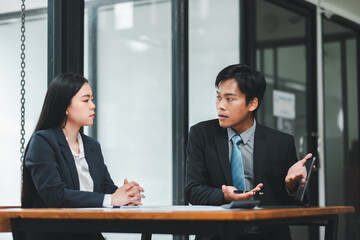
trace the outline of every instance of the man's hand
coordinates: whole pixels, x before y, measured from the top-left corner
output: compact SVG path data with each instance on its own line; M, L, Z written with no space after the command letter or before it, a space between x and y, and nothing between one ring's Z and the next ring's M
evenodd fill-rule
M304 158L293 165L292 165L288 171L287 175L285 178L286 187L287 187L290 193L292 193L296 192L298 188L300 182L300 186L304 186L306 180L307 174L306 167L304 166L307 160L312 157L312 153L308 153Z
M238 190L235 187L231 186L222 185L222 191L224 194L224 198L226 202L229 202L237 200L250 200L256 193L257 192L261 190L261 187L264 185L261 183L259 183L255 188L248 192L239 194L240 193L234 193L235 190Z

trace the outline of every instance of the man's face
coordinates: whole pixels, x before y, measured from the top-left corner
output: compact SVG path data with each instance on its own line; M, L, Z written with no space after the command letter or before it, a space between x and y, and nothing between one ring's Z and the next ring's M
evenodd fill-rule
M257 97L250 101L248 105L246 105L246 96L239 89L237 82L233 78L225 81L221 82L217 90L217 96L216 105L219 121L220 126L224 128L230 127L239 133L240 133L248 129L252 124L253 119L252 116L252 111L256 110L257 104Z

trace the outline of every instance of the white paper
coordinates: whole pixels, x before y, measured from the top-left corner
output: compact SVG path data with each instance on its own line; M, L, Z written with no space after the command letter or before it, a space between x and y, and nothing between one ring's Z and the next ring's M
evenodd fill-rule
M91 210L112 211L132 211L151 212L167 212L188 211L223 211L227 210L225 209L220 206L216 206L196 205L173 205L165 206L147 205L143 205L141 206L123 206L119 208L82 208L70 209L72 210L76 210L80 211Z
M273 115L277 117L281 117L291 119L295 119L295 94L293 93L286 92L277 90L273 90Z

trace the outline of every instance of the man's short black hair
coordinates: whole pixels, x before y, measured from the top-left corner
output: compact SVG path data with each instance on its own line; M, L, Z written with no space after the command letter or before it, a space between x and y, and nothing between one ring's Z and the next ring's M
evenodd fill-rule
M218 88L221 83L225 81L230 79L234 79L237 83L240 91L246 96L246 105L248 105L250 101L257 97L258 100L258 105L257 110L253 111L253 115L256 113L263 99L266 87L266 82L264 76L260 72L252 70L251 68L246 65L242 64L235 64L227 67L220 71L216 78L215 86Z

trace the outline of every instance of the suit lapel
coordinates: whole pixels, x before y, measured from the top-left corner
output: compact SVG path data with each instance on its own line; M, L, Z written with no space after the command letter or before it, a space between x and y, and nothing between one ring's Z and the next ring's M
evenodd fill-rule
M96 155L94 153L94 146L83 133L81 135L83 142L85 157L86 160L89 168L90 175L94 182L94 191L96 191L96 186L95 181L96 177L96 173L95 168L96 170L95 162L96 164L96 159L94 159Z
M72 154L69 146L67 142L64 134L60 127L55 129L55 134L58 142L59 144L64 157L65 157L67 163L69 167L70 172L73 184L73 188L75 189L79 189L79 179L75 163L74 158Z
M263 169L265 164L267 152L268 150L268 145L266 142L266 134L265 134L263 126L259 124L257 124L255 132L254 149L253 159L254 161L254 181L255 185L263 181Z
M226 185L233 185L232 180L231 172L231 168L229 160L229 156L228 137L226 128L222 128L219 126L216 132L215 140L218 157L223 172L226 180Z

